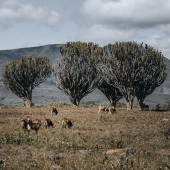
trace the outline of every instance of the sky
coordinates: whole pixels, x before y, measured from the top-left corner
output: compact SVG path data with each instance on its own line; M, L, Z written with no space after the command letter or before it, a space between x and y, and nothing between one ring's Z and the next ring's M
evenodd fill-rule
M64 44L67 42L79 41L84 42L92 42L102 46L115 43L117 41L134 41L138 43L142 43L147 44L162 52L162 53L166 58L170 59L170 0L0 0L0 50L17 49L19 48L32 47L51 44Z

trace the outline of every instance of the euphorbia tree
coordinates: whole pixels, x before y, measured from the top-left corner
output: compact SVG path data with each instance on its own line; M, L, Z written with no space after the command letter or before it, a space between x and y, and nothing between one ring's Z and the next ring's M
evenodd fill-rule
M12 92L23 100L27 108L29 108L31 106L32 96L32 90L41 83L45 81L51 74L53 69L50 63L50 60L46 57L35 57L34 59L31 57L21 57L21 61L14 61L6 65L5 69L4 67L3 82L4 86L10 91Z
M160 75L165 73L164 72L166 67L165 67L163 59L163 55L159 52L155 50L151 47L146 45L143 48L143 44L138 44L135 42L117 42L114 44L109 44L103 48L105 52L104 54L101 61L102 61L99 65L100 72L101 72L104 80L109 84L113 86L118 89L119 89L120 93L124 96L127 102L127 110L131 110L132 108L133 100L136 94L137 95L144 92L142 92L142 87L140 90L139 87L140 85L144 85L146 81L155 81L154 76L161 78L162 77L158 75L160 72Z
M95 89L94 83L96 78L97 72L96 65L95 67L96 54L100 55L101 52L102 54L103 49L98 47L98 45L91 43L75 42L69 43L69 42L64 46L60 46L60 51L63 57L63 59L56 64L54 76L57 88L59 89L68 96L74 107L79 105L81 99L91 92Z

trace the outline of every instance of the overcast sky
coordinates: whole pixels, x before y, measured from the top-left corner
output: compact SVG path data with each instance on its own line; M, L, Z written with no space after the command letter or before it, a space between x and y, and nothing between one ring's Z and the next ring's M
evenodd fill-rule
M112 45L116 41L135 41L138 43L146 43L156 49L161 50L163 54L166 58L170 59L170 0L0 0L0 50L12 49L28 47L32 47L50 44L62 44L71 41L91 42L96 43L102 46L112 43Z

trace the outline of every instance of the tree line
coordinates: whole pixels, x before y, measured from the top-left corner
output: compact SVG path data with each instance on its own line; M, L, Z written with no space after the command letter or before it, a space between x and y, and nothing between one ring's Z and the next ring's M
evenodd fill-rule
M144 99L155 90L155 88L161 85L165 80L167 75L166 70L166 66L164 62L164 57L161 52L146 44L145 45L134 42L116 42L113 44L109 44L103 47L98 47L100 46L91 42L87 43L83 42L69 42L65 45L60 47L60 52L63 58L55 64L55 68L50 64L50 60L46 57L35 57L35 60L31 57L21 57L21 61L14 61L6 65L4 69L3 80L4 86L9 90L22 99L27 107L31 107L32 95L32 90L37 86L48 78L52 73L57 87L59 89L68 96L74 107L79 106L81 99L90 93L96 88L100 89L108 99L113 106L115 106L118 100L124 97L127 102L127 110L131 110L133 105L133 100L135 96L137 97L139 106L142 106Z

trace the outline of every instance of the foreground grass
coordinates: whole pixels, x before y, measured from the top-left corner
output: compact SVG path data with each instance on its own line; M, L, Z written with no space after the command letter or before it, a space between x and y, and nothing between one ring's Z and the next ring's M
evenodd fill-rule
M162 121L163 118L170 119L170 112L141 111L135 110L128 112L124 109L117 109L117 113L113 115L99 114L97 108L71 108L58 108L59 114L51 117L48 108L34 108L28 109L24 108L4 109L0 109L0 168L5 169L86 169L166 169L170 169L170 121ZM40 127L37 135L33 130L29 134L22 129L21 130L20 121L28 115L35 119L41 119L50 118L57 127L47 129ZM70 118L73 122L73 127L70 129L63 129L61 123L62 118Z

